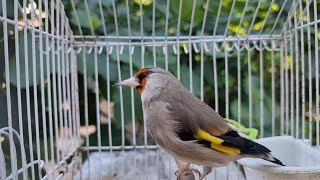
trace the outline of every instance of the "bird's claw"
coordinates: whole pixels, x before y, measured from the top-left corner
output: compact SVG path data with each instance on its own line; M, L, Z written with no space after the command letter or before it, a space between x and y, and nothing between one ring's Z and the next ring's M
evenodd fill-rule
M176 175L178 180L182 180L181 174L182 176L183 172L188 171L194 172L194 173L198 174L199 177L201 177L201 174L199 170L195 168L190 167L190 164L186 165L184 168L180 168L175 172L175 176Z

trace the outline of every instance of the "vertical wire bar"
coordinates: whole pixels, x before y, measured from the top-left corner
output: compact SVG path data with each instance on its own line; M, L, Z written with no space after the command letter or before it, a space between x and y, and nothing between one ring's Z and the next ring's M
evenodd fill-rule
M56 44L57 48L55 54L57 54L56 57L56 63L57 61L56 68L57 88L58 92L57 103L57 107L59 127L60 139L61 142L55 142L60 145L64 146L64 142L67 138L68 131L71 131L71 129L68 129L67 126L63 121L64 120L63 115L63 108L62 104L64 103L62 99L62 92L61 87L62 89L62 85L61 78L62 80L61 69L62 69L61 64L61 41L57 38ZM55 17L56 15L56 32L57 36L60 36L60 10L58 1L56 1L55 6L56 12ZM60 149L61 153L62 159L66 156L67 153L65 148L67 148L68 147L63 147ZM70 146L70 144L66 144L66 146Z
M228 33L229 27L228 29L231 19L234 9L235 5L237 1L233 1L231 7L231 9L230 9L227 22L224 34L224 37L228 36L227 35L227 31Z
M15 42L15 59L16 65L17 85L17 91L18 107L19 127L20 142L22 162L22 168L24 169L23 174L23 179L26 179L28 175L26 167L27 166L26 159L26 153L22 147L24 146L24 136L22 111L22 105L21 88L20 69L20 62L19 46L20 48L19 39L18 25L16 22L14 26ZM14 0L14 21L17 22L18 22L18 0Z
M53 84L53 104L54 120L55 138L57 144L60 135L59 132L58 125L58 117L57 98L57 92L56 69L55 61L56 61L55 53L56 53L55 45L55 41L54 37L52 37L51 44L51 55L52 61L51 59L52 64L52 68ZM54 34L55 34L55 21L56 23L55 16L55 5L53 0L51 2L51 33ZM57 162L60 162L60 154L58 149L56 147L56 152Z
M139 4L140 16L140 29L141 41L141 45L142 43L143 45L144 39L144 27L143 14L144 14L142 6L142 2L141 0ZM145 63L144 60L144 46L142 45L141 48L141 55L142 67L146 66L143 64Z
M155 22L156 24L155 17L155 12L156 0L153 0L152 15L152 36L153 52L153 66L156 67L156 53L155 38Z
M225 59L225 110L226 118L229 118L229 79L228 64L228 49L226 48L224 49Z
M300 82L299 77L299 59L298 36L298 30L296 30L294 35L295 39L295 43L294 41L295 47L295 93L295 101L296 101L295 105L295 109L293 109L295 112L296 113L295 118L296 121L295 126L295 138L299 138L299 130L300 132L299 125L300 121L299 120L299 109L300 111L299 102L299 91L300 87L299 86ZM297 16L295 15L294 18L294 26L296 29L297 25ZM294 10L295 13L296 15L297 14L296 7Z
M168 30L169 18L170 12L169 14L170 10L169 12L170 7L169 9L170 5L170 0L167 0L166 9L166 14L165 29L165 47L164 45L165 49L165 69L168 70L168 42L167 44Z
M101 125L100 119L99 102L99 87L98 70L98 59L97 52L97 48L95 45L94 50L94 62L95 70L94 68L95 76L95 93L96 109L97 127L98 144L99 158L99 169L101 169L102 165L102 163L101 158L102 160L101 151L101 129L100 125ZM99 171L99 177L101 180L101 174Z
M265 26L267 21L269 18L270 13L272 9L272 6L274 2L274 0L272 0L269 5L267 12L264 18L263 23L260 29L258 34L260 38L261 33Z
M189 89L192 94L193 92L193 85L192 70L192 66L193 56L192 58L193 53L192 48L192 44L190 40L190 38L188 44L189 62ZM191 36L188 37L191 38ZM180 49L180 47L177 48ZM180 55L180 52L179 53Z
M260 137L264 137L264 84L263 67L264 69L263 60L264 62L263 55L262 42L261 40L259 44L260 46L259 54L260 66Z
M140 19L140 26L141 44L141 63L143 68L145 65L144 53L145 47L143 44L144 42L144 25L143 16L144 12L142 7L142 1L140 1L140 14L141 12ZM144 170L146 173L148 164L147 155L147 147L148 143L147 141L148 135L146 126L146 122L145 117L143 122L144 130L144 134L143 132L144 138L144 143L145 147L144 156ZM124 124L122 127L122 131L124 128ZM146 177L148 180L148 173Z
M225 76L226 80L225 87L227 88L225 88L226 108L226 118L229 118L229 70L228 65L229 67L229 62L228 53L233 49L228 47L228 43L226 43L225 50ZM225 175L227 179L228 180L229 180L229 167L227 164L226 169ZM230 19L230 14L232 13L233 7L231 9L229 16ZM235 1L234 1L232 6L235 4ZM229 21L227 24L227 26L228 26ZM228 29L227 27L225 28Z
M320 138L320 134L319 129L320 129L319 124L320 122L319 107L320 100L319 95L319 55L318 50L319 52L318 43L318 23L314 23L314 31L315 29L314 36L315 42L314 46L315 52L315 72L316 76L315 81L316 85L315 83L316 104L316 120L315 118L316 126L316 144L319 149ZM315 1L313 2L314 8L314 20L318 20L317 13L318 15L317 6L317 2Z
M285 33L284 40L285 38L284 45L284 55L283 60L284 62L283 67L284 83L284 113L284 126L285 134L288 135L288 110L289 112L288 105L288 71L288 65L287 61L288 61L287 45L289 44L289 40L287 38L287 33L286 35L288 25L287 24L284 28L284 35Z
M68 122L70 122L72 120L68 118L68 110L71 106L70 107L70 102L66 94L68 91L67 85L66 82L66 68L68 68L66 64L67 62L68 55L65 56L65 51L66 49L64 41L66 37L65 34L65 19L63 18L63 14L62 10L60 11L61 17L61 31L60 31L63 38L61 41L61 47L60 45L61 53L61 58L60 60L62 72L61 71L62 85L62 102L60 105L63 112L63 120L64 128L68 129L67 133L68 137L64 137L69 139L71 139L69 138L75 139L77 138L71 136L75 135L75 132L71 129L70 124L68 127ZM69 145L72 146L76 143L74 142L73 141L74 144ZM65 153L68 154L70 150ZM76 121L76 118L73 119ZM60 4L61 10L62 8Z
M283 11L287 6L286 4L288 0L284 0L283 4L282 4L278 14L271 30L269 35L271 36L273 33L275 28L278 23L279 20L281 16Z
M238 115L237 119L238 123L241 123L241 59L240 54L241 50L236 49L237 51L237 82L238 98L238 104L237 109L238 109L237 113ZM240 43L238 40L238 44L240 47Z
M69 146L68 150L66 153L74 152L81 144L79 141L81 137L79 132L80 130L80 121L77 110L78 105L77 98L78 94L77 85L78 81L76 72L76 57L74 53L74 51L71 51L69 56L67 53L65 57L63 57L62 68L63 85L64 87L63 98L66 100L63 100L64 104L63 106L64 108L64 122L66 127L69 131L68 132L68 139L72 141Z
M280 102L281 106L280 107L280 135L284 135L284 82L284 64L283 66L284 58L284 50L286 42L286 38L285 37L281 44L280 53Z
M73 55L73 50L70 55L70 67L68 61L69 55L66 62L67 71L69 68L71 72L71 77L72 81L70 86L71 86L71 91L73 92L71 95L71 116L73 120L74 121L69 121L69 130L70 128L72 132L72 136L67 138L70 140L71 139L74 141L72 142L71 142L68 148L68 149L73 148L79 148L74 146L77 145L81 145L77 142L79 142L79 139L75 138L77 137L77 128L81 128L77 125L76 106L77 106L76 97L78 94L78 92L76 88L76 85L78 82L76 78L76 59ZM70 89L68 89L69 86L66 87L68 88L64 91L70 91ZM75 151L75 149L72 149L67 152L74 151Z
M77 56L74 49L73 44L70 43L70 44L66 42L65 45L66 62L67 70L66 68L67 78L67 97L68 101L71 106L75 107L75 116L76 117L72 118L70 108L68 111L69 118L69 122L75 119L76 123L76 129L74 134L76 140L74 152L77 157L76 162L76 167L80 173L76 173L80 175L79 179L82 179L81 168L83 160L82 161L82 156L80 152L80 149L82 144L82 140L80 130L80 112L79 93L79 89L78 85L79 83L77 71L78 70L77 63ZM73 40L73 34L70 27L69 22L63 7L62 3L60 2L61 5L63 10L63 16L65 20L65 39L69 40ZM74 89L70 88L70 84L71 84L72 87L72 82L75 82L75 86ZM75 100L75 104L72 104L71 98ZM69 66L69 61L71 65L71 69ZM70 54L68 49L68 48L70 48ZM74 176L74 170L73 172L72 176ZM71 93L71 90L73 90L73 93ZM71 82L70 82L70 78L71 78Z
M121 85L119 88L120 98L120 104L121 122L121 146L123 147L125 146L124 127L124 116L123 97L123 93ZM112 2L112 7L114 14L114 19L116 35L117 39L119 39L119 30L117 17L117 13L116 8L115 1ZM120 62L119 47L119 43L117 43L116 48L116 54L117 64L119 83L121 80L121 71ZM147 146L147 134L145 126L145 121L144 124L144 134L145 146ZM142 66L144 66L144 55L143 53L144 49L142 46L141 50ZM122 159L122 164L124 164L124 159ZM122 148L122 153L124 150L124 148ZM144 13L142 12L141 12L142 14ZM140 9L142 8L141 6Z
M251 23L248 30L247 34L250 34L253 26L255 22L255 21L258 16L257 17L261 4L261 2L264 0L259 0L259 1L256 8L255 12L251 21Z
M79 148L81 145L80 123L79 101L78 81L77 70L77 56L75 55L75 51L71 51L69 55L65 52L66 53L65 60L65 72L67 75L63 77L66 79L66 100L68 104L70 107L67 112L67 122L69 122L69 128L71 125L73 121L73 132L69 132L71 133L71 138L76 140L77 141L73 144L75 148ZM72 33L68 34L71 32L66 32L66 39L70 34L72 37ZM65 44L65 49L67 49L69 44ZM66 26L65 26L66 30L70 28ZM64 17L66 17L65 13L64 12ZM72 150L76 152L76 149ZM72 44L71 47L72 49ZM73 85L74 82L74 87Z
M214 84L214 93L215 99L214 97L215 101L215 109L218 113L219 111L219 105L218 90L218 85L217 70L217 66L216 62L217 64L216 53L214 46L212 50L213 52L213 68Z
M271 74L272 72L271 77L272 96L271 98L273 99L271 99L272 103L272 115L271 119L272 125L272 136L275 136L275 71L276 67L275 69L274 50L274 46L273 48L274 44L272 40L271 61L271 70L272 68Z
M8 30L7 15L7 11L6 0L2 0L2 9L4 21L3 22L3 39L4 47L5 67L5 71L6 91L7 111L8 123L9 130L10 148L10 157L12 174L12 178L15 180L18 176L17 171L17 159L14 145L13 136L13 130L11 108L11 90L10 85L9 66L9 57L8 38Z
M247 51L248 61L248 78L249 84L248 82L249 90L249 127L252 128L252 112L253 114L252 109L252 79L251 64L251 56L249 48Z
M123 93L121 85L119 88L120 98L120 102L121 120L121 146L124 147L125 145L125 137L124 124L124 120L125 116L124 116L123 97ZM116 8L115 1L113 1L112 6L112 7L114 14L114 18L115 28L117 39L119 39L119 29L117 17L117 13ZM117 65L119 82L121 81L121 71L120 62L119 47L119 43L117 43L116 48ZM142 66L144 66L144 49L142 46L141 51ZM147 145L147 133L144 125L145 145ZM141 14L143 14L141 4L140 5ZM122 163L124 166L124 159L122 159ZM124 150L124 148L122 148L122 153ZM142 41L143 43L143 38ZM145 125L145 121L144 124Z
M289 9L286 19L286 20L283 25L285 28L285 26L289 26L289 30L290 28L289 23L291 23L290 20L291 20L293 15L294 15L293 13L293 9L298 5L293 3L292 3L290 7L290 11ZM286 31L284 30L288 30L284 28L282 29L280 34L281 34L285 35L284 34L289 32L290 31ZM299 0L294 1L296 2Z
M74 121L74 130L72 133L73 137L71 137L75 142L73 143L74 149L72 150L77 158L75 161L77 161L77 168L80 168L82 161L82 157L80 153L79 152L80 146L82 145L81 140L82 142L80 131L80 124L79 91L78 85L79 81L78 82L77 65L77 56L74 50L73 44L70 44L70 46L71 50L69 56L67 51L62 51L66 53L65 63L66 65L66 70L67 78L66 76L67 90L67 96L68 102L70 107L68 111L68 115L69 123ZM64 18L65 31L63 34L65 35L65 39L70 40L72 39L73 35L72 31L71 31L67 17L65 13L65 11L63 11L62 18L63 16ZM65 49L67 49L69 44L65 44ZM62 9L63 10L64 10L62 3L60 2ZM80 175L80 179L82 179L81 173Z
M107 32L106 28L104 15L103 11L102 4L101 0L99 0L99 9L102 22L101 22L103 26L102 25L103 29L104 35L107 36Z
M41 22L39 28L41 30L39 34L39 43L40 49L39 47L40 53L40 72L41 98L41 109L42 121L43 125L42 128L43 128L44 154L45 163L48 163L48 147L47 130L47 126L46 107L45 92L44 88L45 84L44 71L44 58L43 47L44 49L43 42L43 28ZM42 14L42 0L39 0L39 4L38 2L39 8L39 13L38 18L40 21Z
M90 26L89 28L91 32L92 35L95 36L94 30L92 24L91 15L89 9L87 0L82 1L84 2L86 12L89 18L88 18Z
M289 135L289 102L289 71L288 73L289 69L288 58L288 53L289 55L287 45L291 43L290 42L291 40L286 38L286 42L284 51L285 55L284 60L285 60L284 64L285 76L285 126L286 126L285 128L286 132L285 130L286 135ZM288 45L290 46L289 48L292 46Z
M301 117L302 125L302 139L305 139L305 65L304 42L304 29L302 28L300 30L300 42L301 60L301 87L301 104L302 108L301 111L302 113ZM303 24L302 6L302 2L300 0L299 2L299 12L300 16L299 19L299 23L302 27Z
M85 46L82 50L83 69L83 79L84 97L84 114L85 126L87 127L89 126L88 113L88 96L87 73L87 61L86 54L87 49ZM89 148L90 145L89 136L87 132L85 139L86 139L86 151L87 157L90 157L90 153ZM91 165L90 158L87 159L88 163L88 177L91 177Z
M249 0L248 1L247 0L243 9L242 13L238 26L239 27L237 31L236 35L239 36L239 33L241 28L240 28L242 25L245 15L245 14L247 10L247 5L249 4Z
M121 128L122 126L121 135L121 145L124 146L124 118L123 101L123 93L121 85L119 88L120 93L121 113ZM114 15L114 20L116 32L117 39L119 39L119 34L118 25L116 7L115 2L114 0L112 4ZM119 51L119 44L117 44L116 47L117 66L118 70L118 74L119 82L120 82L122 78L121 77L120 58Z
M107 37L107 32L105 23L106 23L104 16L102 5L102 4L101 0L99 0L99 8L102 22L103 26L103 31L105 36ZM110 104L110 100L108 97L108 105L109 103L108 109L109 110L110 106L109 108ZM90 152L89 153L89 148L87 151L87 155L89 156ZM87 149L89 145L89 139L88 137L88 140ZM106 52L106 56L107 56L108 56L108 52ZM88 126L88 121L86 124L87 128ZM89 172L90 170L90 162L89 164ZM128 29L129 31L130 34L131 32L130 33L131 29ZM111 123L109 120L108 123L108 126L110 122ZM111 113L108 111L108 115L109 114ZM106 57L106 62L108 58ZM87 176L90 177L90 176L91 175ZM87 88L86 86L85 88ZM88 106L87 104L86 106ZM108 118L109 119L109 115ZM87 115L88 117L88 114Z
M190 92L193 93L193 76L192 69L193 71L192 63L193 59L192 54L192 45L194 45L190 42L191 40L193 27L194 19L195 10L196 4L195 6L196 0L193 0L192 12L191 16L191 20L189 30L189 78ZM178 64L178 67L180 67L180 61ZM179 78L180 80L180 73L178 73ZM180 49L179 45L177 48Z
M133 144L135 147L136 143L136 139L135 116L135 109L134 96L134 92L132 87L131 90L131 98L132 110L131 108L132 114L132 130ZM131 28L130 13L129 4L128 0L126 0L127 19L128 24L128 28L129 42L131 42ZM131 43L129 43L128 48L130 72L130 77L134 76L133 75L133 63L131 49L132 48Z
M200 43L200 47L201 51L200 49L201 58L200 67L201 65L200 70L200 98L203 102L204 100L204 52L203 52L204 50L203 43Z
M33 152L33 142L32 129L31 125L32 125L31 119L30 100L29 80L29 69L28 71L29 62L28 43L28 39L27 28L24 28L24 46L25 64L25 69L26 89L26 95L27 113L28 129L29 145L30 161L32 162L34 161ZM32 164L31 169L31 179L33 180L35 179L35 175L34 164ZM23 19L24 23L27 23L27 19L26 14L27 13L23 13ZM26 12L26 5L27 1L25 0L23 2L23 6L24 12Z
M218 11L217 13L215 22L214 26L213 30L214 28L213 32L213 36L217 35L216 34L216 31L218 26L220 15L220 14L222 7L222 2L223 4L222 0L221 0L219 4Z
M54 144L53 135L54 137L53 128L53 119L52 104L51 85L51 79L50 74L51 70L50 65L50 57L49 59L51 49L49 45L49 37L50 36L46 35L46 65L47 85L48 103L47 101L48 106L49 122L49 128L50 144L51 162L54 162L55 160L54 148ZM49 33L49 18L48 14L49 14L48 2L46 0L45 2L45 10L46 14L45 21L45 32L48 33ZM55 174L51 172L51 174L50 178L55 178L54 175Z
M289 40L290 44L289 42L290 63L288 69L289 71L290 69L290 93L289 91L290 97L290 109L289 107L290 115L290 135L293 136L294 134L294 66L293 62L294 57L293 52L293 33L290 31L289 37L290 36ZM291 21L289 21L289 26L292 27Z
M106 49L106 55L107 61L106 65L107 73L107 94L108 104L110 104L110 72L110 63L109 50L109 46L107 46ZM112 148L113 144L112 139L112 135L111 120L111 116L108 116L108 138L109 144L110 154L113 155ZM114 171L114 167L112 162L111 168L111 172L113 175ZM108 106L108 114L112 113L111 112L111 108L112 107Z
M200 88L201 95L200 95L202 102L204 99L204 57L203 46L204 46L201 40L200 46L201 46L201 68L200 73L201 71L200 78L200 87L201 89ZM208 10L210 0L207 0L206 3L204 15L201 29L201 36L200 34L201 39L202 39L203 35L206 22L206 21Z
M105 22L106 24L103 11L102 4L101 0L99 0L99 8L102 22L103 26L103 31L105 36L107 36L107 32ZM88 139L88 143L86 144L87 146L87 154L89 157L90 153L88 148L89 146L89 138L86 139ZM89 176L87 177L90 177L90 162L89 165ZM87 128L88 126L88 121L87 119L86 126ZM109 102L110 100L108 99L108 103L110 106L110 102ZM85 87L85 88L87 92L87 87ZM101 141L100 139L100 143L101 145ZM108 54L108 53L109 52L105 53ZM86 106L88 106L87 103ZM108 114L110 114L109 111ZM100 124L99 127L100 129ZM110 123L109 121L108 123ZM87 94L86 95L87 97ZM88 103L88 100L87 101ZM88 114L87 115L88 117ZM108 117L109 119L109 116Z
M180 37L180 32L181 20L182 8L183 0L180 0L179 7L178 17L177 32L177 45L176 43L177 51L177 77L180 81L180 39L179 35ZM189 45L190 47L190 42ZM190 59L189 60L190 62ZM190 83L191 85L191 82Z
M36 147L37 159L40 160L41 158L40 151L40 142L39 129L38 104L37 85L37 77L36 72L37 74L36 63L36 53L35 48L36 50L35 43L35 27L34 23L35 19L35 9L34 4L35 4L34 0L31 0L31 18L32 24L31 22L32 29L31 34L32 40L31 44L32 48L32 55L33 79L33 91L34 109L34 114L36 139ZM39 166L38 167L38 175L40 179L42 177L41 172L42 172Z
M75 7L74 0L71 0L71 5L72 9L75 14L75 16L74 16L76 20L77 27L80 35L83 36L82 27L81 29L80 21L78 15L78 14Z
M130 88L131 102L132 107L131 105L132 127L132 142L133 146L136 146L136 128L135 111L135 106L134 93L134 89L132 88ZM126 4L127 18L128 28L129 42L131 42L131 29L130 12L129 4L128 0L126 0ZM131 50L132 48L131 43L129 43L128 48L129 61L130 71L130 77L134 76L133 75L133 63ZM134 175L136 175L136 149L134 149L134 164L133 162L134 168Z
M312 121L312 71L312 54L311 39L311 35L310 26L307 26L307 38L308 56L308 82L309 84L308 88L309 97L308 95L309 105L309 111L308 109L309 117L309 139L311 143L312 141ZM307 23L310 24L310 14L308 6L309 6L309 1L307 1L306 9L307 13Z

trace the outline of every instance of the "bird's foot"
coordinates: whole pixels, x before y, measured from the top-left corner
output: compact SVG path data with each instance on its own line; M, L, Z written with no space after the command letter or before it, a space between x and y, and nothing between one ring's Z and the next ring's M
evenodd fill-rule
M199 179L199 180L203 180L207 174L203 174L205 173L201 174L200 178Z
M200 177L199 180L203 180L212 170L212 167L206 166L205 166L203 170L203 174L202 172L201 176L198 177Z
M201 176L201 174L199 170L195 168L192 168L190 163L186 164L184 167L180 167L175 173L176 175L178 180L182 180L182 174L186 171L190 171L198 174L200 178Z

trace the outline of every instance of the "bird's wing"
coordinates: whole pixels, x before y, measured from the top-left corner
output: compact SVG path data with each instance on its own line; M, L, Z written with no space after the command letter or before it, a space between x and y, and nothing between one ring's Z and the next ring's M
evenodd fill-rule
M191 141L202 144L206 147L228 154L232 155L245 154L258 154L269 153L270 151L269 149L255 142L248 139L233 126L228 123L216 112L213 109L196 97L192 95L180 99L170 102L170 106L167 107L171 115L174 120L180 123L180 128L176 128L176 134L184 141Z

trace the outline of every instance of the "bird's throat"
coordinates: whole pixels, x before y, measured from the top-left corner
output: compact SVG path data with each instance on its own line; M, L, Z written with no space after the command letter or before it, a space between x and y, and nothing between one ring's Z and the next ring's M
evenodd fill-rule
M148 77L146 77L142 79L140 84L137 88L138 91L140 95L141 95L144 90L146 83L147 83Z

